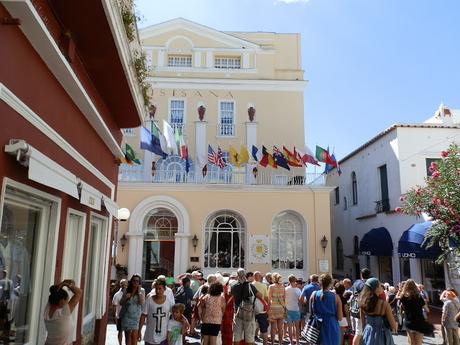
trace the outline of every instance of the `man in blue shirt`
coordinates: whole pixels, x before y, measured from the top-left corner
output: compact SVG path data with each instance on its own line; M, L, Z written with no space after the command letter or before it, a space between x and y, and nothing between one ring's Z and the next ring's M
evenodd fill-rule
M306 285L303 289L300 297L303 303L305 304L306 308L306 319L308 320L310 316L310 303L309 303L312 293L316 291L321 289L319 283L319 278L317 274L314 274L310 276L310 284Z

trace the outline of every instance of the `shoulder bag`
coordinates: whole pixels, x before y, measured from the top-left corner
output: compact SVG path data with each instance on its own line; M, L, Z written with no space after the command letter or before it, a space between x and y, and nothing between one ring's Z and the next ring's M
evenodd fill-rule
M248 282L249 294L249 299L243 299L240 305L237 310L236 315L236 317L244 321L250 321L255 320L255 299L256 299L249 283Z
M313 301L311 307L311 313L310 317L308 321L305 325L301 332L301 336L310 344L319 345L320 343L320 336L322 324L322 320L317 316L314 306L315 305L314 301L316 290L313 294Z

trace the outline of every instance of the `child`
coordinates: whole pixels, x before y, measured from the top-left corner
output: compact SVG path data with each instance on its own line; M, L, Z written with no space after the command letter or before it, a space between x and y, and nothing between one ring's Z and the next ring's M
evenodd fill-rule
M183 345L183 339L185 335L188 330L189 326L188 322L184 315L185 307L182 303L176 303L172 308L172 315L170 321L169 319L167 337L168 341L168 345Z

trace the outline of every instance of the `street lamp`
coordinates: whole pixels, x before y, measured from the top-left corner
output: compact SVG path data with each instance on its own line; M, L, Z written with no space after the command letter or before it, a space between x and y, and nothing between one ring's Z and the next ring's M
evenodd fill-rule
M198 239L196 235L196 233L192 239L192 244L194 248L194 251L196 251L196 248L198 243Z
M115 266L117 254L117 244L119 240L123 252L125 246L127 243L127 238L125 234L119 239L118 240L119 222L124 222L128 220L130 216L130 212L129 209L125 208L120 208L117 213L117 217L116 217L114 226L115 228L115 232L113 248L113 262Z
M117 217L118 221L128 221L126 220L130 217L130 213L129 209L126 208L122 208L118 210L118 212Z
M328 241L325 235L324 235L320 242L321 246L323 249L323 253L325 253L325 250L327 246L328 242Z

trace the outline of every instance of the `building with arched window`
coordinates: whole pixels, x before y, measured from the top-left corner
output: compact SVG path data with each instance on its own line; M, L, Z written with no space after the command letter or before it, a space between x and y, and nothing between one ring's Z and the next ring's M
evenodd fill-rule
M330 244L323 250L320 242L324 235L332 245L330 233L329 196L332 188L324 186L324 178L318 174L307 173L305 167L275 168L258 164L251 155L253 145L262 151L262 144L272 153L272 145L294 151L294 147L303 149L305 135L303 94L306 83L300 63L300 38L298 34L283 34L263 32L223 32L182 19L176 19L140 30L141 43L146 54L152 87L153 118L147 118L143 125L149 129L153 120L161 130L165 119L183 137L188 147L189 167L178 155L170 154L164 159L139 149L139 128L126 130L124 138L142 161L142 165L121 165L119 175L118 202L132 211L129 222L119 224L118 239L124 236L128 239L126 249L117 251L117 263L128 268L129 275L138 272L149 281L161 273L176 276L195 266L205 273L235 271L238 267L265 272L279 271L286 279L291 273L303 278L312 273L332 269ZM215 150L220 147L226 163L222 169L209 161L204 168L199 158L208 156L208 144ZM230 144L240 153L243 146L249 153L249 162L240 166L230 163Z

